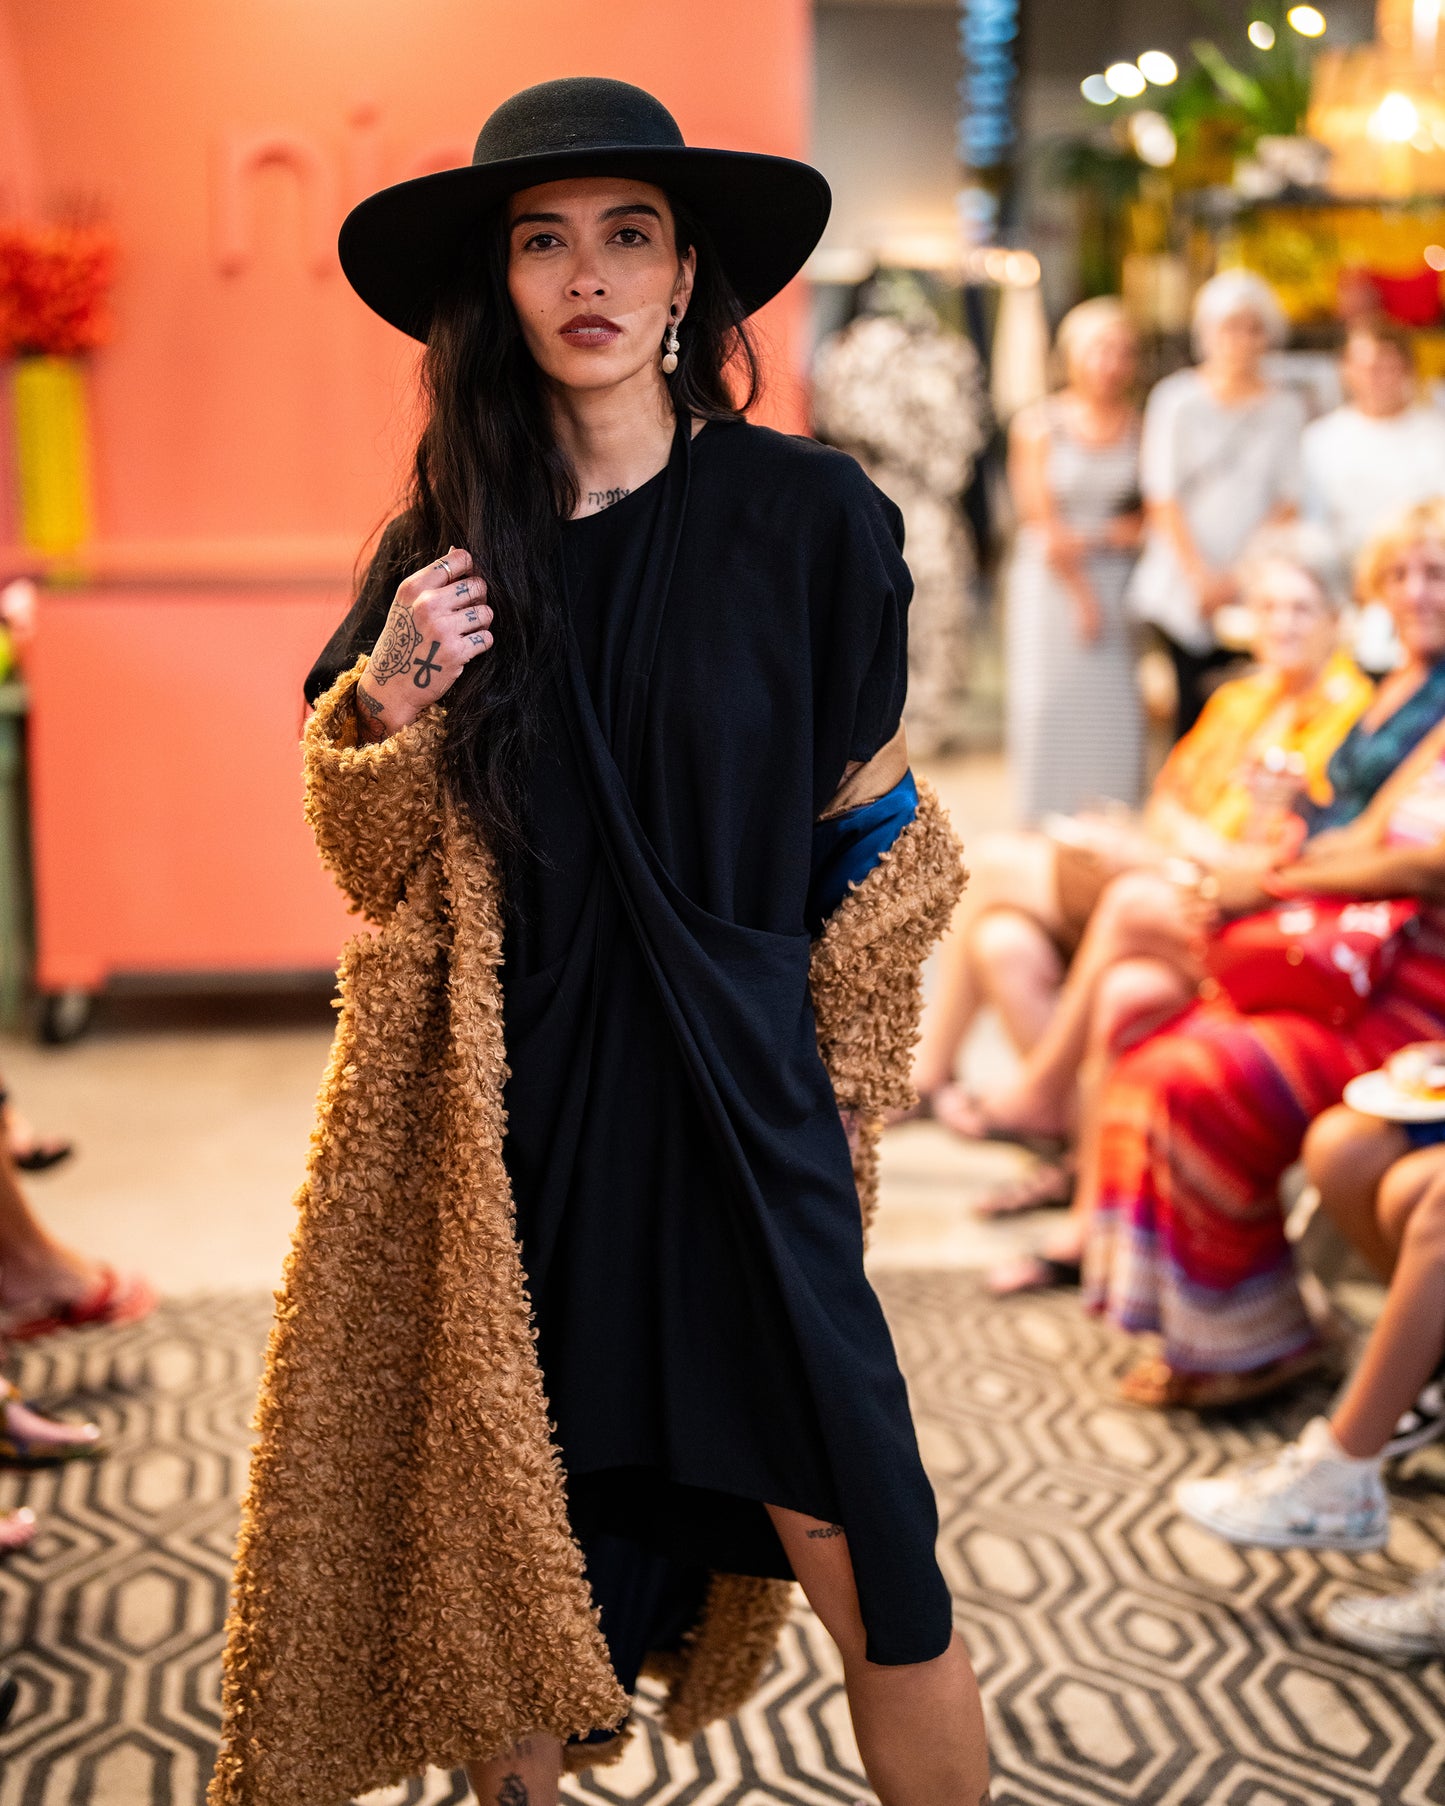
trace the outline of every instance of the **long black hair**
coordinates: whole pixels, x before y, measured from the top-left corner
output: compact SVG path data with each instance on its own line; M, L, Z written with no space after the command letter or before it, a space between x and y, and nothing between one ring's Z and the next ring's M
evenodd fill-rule
M451 793L471 814L506 871L527 851L526 767L537 740L541 693L559 655L562 623L558 522L571 516L578 499L576 475L554 436L540 372L526 345L507 290L508 229L506 205L496 207L473 242L463 268L436 306L421 372L427 418L418 442L406 508L389 543L393 558L413 570L454 546L467 548L485 582L494 616L495 646L470 662L446 697L445 773ZM736 420L754 404L760 388L760 367L741 307L699 222L673 203L677 255L696 250L696 275L680 338L678 369L667 381L677 411L707 420Z

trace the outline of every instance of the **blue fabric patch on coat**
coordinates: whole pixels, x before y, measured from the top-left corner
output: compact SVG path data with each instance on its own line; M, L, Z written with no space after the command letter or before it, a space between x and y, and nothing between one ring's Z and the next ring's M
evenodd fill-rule
M893 788L875 800L830 820L817 822L813 827L811 876L806 916L809 931L815 938L853 885L862 882L917 814L919 792L911 770Z

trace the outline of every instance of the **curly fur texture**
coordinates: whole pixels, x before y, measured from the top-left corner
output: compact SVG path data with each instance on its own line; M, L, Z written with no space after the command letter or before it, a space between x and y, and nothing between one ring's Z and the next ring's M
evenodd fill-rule
M498 879L484 847L444 796L437 773L444 719L437 709L376 747L355 744L352 691L364 659L322 699L306 731L306 809L325 863L378 931L355 936L342 955L340 1019L327 1069L263 1379L225 1655L223 1736L209 1806L326 1806L439 1766L484 1760L536 1731L562 1738L619 1725L628 1707L612 1673L567 1517L564 1478L551 1436L502 1153L505 1067L499 975L502 933ZM917 961L951 908L958 853L931 799L880 867L845 902L814 956L814 984L839 1097L872 1112L904 1095L918 999ZM679 1737L738 1707L758 1682L789 1605L787 1583L715 1576L701 1620L672 1669L665 1723ZM622 1742L574 1753L574 1767L620 1755ZM850 986L855 1011L884 1011L879 1031L849 1022Z

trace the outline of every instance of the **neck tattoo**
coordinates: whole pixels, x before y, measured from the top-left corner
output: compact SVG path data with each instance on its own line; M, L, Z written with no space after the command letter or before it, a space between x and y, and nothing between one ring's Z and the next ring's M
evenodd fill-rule
M604 490L587 492L588 505L600 511L613 505L631 493L629 487L617 487Z

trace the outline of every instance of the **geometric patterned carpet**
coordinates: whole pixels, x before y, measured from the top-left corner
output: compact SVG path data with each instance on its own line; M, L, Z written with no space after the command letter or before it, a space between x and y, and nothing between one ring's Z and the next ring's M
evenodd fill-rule
M1177 1476L1210 1472L1291 1434L1326 1398L1323 1387L1262 1414L1209 1424L1129 1410L1110 1396L1128 1350L1067 1299L992 1302L970 1274L882 1274L878 1282L910 1381L923 1451L941 1497L943 1563L987 1699L999 1806L1445 1806L1445 1670L1438 1664L1397 1672L1347 1653L1316 1633L1315 1614L1342 1587L1398 1585L1443 1555L1445 1503L1428 1477L1399 1485L1391 1546L1377 1557L1231 1551L1179 1521L1167 1498ZM101 1420L112 1449L106 1460L28 1476L0 1475L0 1509L29 1501L44 1523L34 1547L0 1565L0 1660L22 1679L23 1695L0 1747L0 1806L200 1806L215 1744L219 1638L258 1361L271 1300L248 1296L168 1303L142 1326L52 1338L25 1351L20 1378L28 1394ZM665 1741L646 1720L624 1764L566 1783L570 1798L600 1806L751 1806L777 1800L844 1806L865 1796L831 1645L800 1605L765 1688L741 1718L683 1747ZM462 1781L438 1773L370 1798L366 1806L467 1801Z

